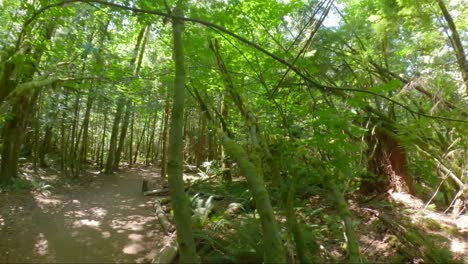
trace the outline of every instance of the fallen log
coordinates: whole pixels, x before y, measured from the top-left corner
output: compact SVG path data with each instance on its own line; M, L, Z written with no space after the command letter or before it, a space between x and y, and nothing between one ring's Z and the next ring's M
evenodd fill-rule
M168 240L165 243L164 247L160 251L157 256L153 259L152 263L173 263L178 253L178 246L176 232L174 232L175 229L168 219L161 205L161 200L155 200L154 207L158 220L161 225L163 230L167 236Z
M163 229L163 230L166 234L170 234L174 231L174 227L173 226L168 219L161 205L161 202L158 200L156 200L154 204L154 206L157 218Z
M175 232L170 238L170 240L166 242L164 246L160 251L157 256L153 259L152 263L174 263L175 258L177 257L178 251L178 245L176 237L176 236Z
M153 195L155 196L162 195L160 196L169 195L169 189L164 188L164 189L157 190L156 188L156 190L152 190L143 192L143 195L148 196L153 196Z

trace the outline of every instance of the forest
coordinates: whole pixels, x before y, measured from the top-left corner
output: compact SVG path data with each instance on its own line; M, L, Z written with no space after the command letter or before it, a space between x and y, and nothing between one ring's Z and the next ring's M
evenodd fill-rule
M468 0L31 0L0 0L0 263L458 263L468 263L468 17Z

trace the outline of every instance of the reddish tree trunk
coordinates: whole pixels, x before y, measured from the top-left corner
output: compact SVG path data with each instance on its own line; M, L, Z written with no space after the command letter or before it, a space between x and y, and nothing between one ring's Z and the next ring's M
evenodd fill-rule
M407 167L406 152L401 144L397 139L382 132L375 132L374 134L368 135L367 140L369 146L368 157L368 171L374 174L375 178L373 178L368 181L363 182L361 189L365 192L370 192L375 191L379 192L393 190L392 191L413 193L413 181Z

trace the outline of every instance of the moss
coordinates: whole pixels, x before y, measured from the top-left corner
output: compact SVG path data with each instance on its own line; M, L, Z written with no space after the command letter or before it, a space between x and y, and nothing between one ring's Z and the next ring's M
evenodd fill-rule
M441 227L440 223L433 219L429 218L425 218L421 220L422 224L424 227L430 229L428 230L439 231L442 229L442 225Z
M449 228L445 228L446 232L452 236L460 236L461 234L458 228L456 227L447 227Z

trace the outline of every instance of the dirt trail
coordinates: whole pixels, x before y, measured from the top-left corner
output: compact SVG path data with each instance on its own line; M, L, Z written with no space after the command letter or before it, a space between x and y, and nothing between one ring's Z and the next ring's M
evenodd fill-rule
M53 191L49 197L39 194L33 194L28 192L0 194L0 263L13 262L108 263L124 263L147 262L153 258L159 250L163 236L151 206L151 198L143 196L140 192L142 175L153 176L157 173L140 169L126 171L113 176L96 175L93 182L84 186L63 188Z

